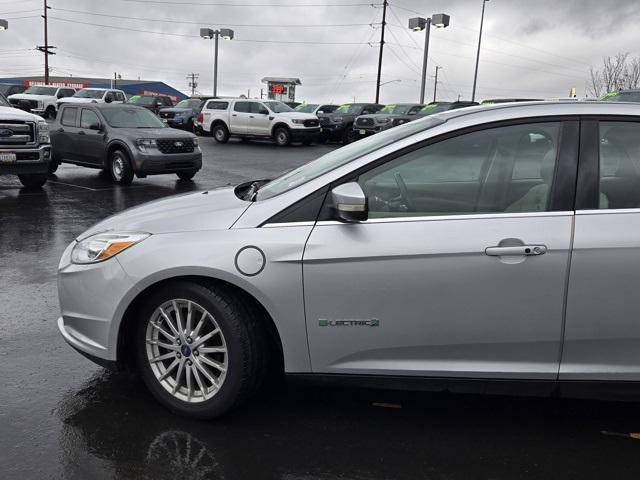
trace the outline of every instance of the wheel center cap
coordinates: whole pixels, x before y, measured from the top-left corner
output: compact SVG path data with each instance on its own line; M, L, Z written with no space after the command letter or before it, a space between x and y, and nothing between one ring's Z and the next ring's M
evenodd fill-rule
M184 357L189 357L191 354L191 348L188 346L190 345L183 344L180 349L181 353Z

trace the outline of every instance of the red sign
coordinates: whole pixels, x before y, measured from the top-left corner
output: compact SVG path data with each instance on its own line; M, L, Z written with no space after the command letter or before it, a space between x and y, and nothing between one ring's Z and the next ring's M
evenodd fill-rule
M81 88L87 88L90 84L79 82L55 81L50 81L48 86L59 87L64 87L80 89ZM25 80L23 83L25 87L38 86L45 86L45 81Z
M174 103L180 102L180 98L174 95L170 95L168 94L151 91L142 89L140 92L141 95L158 96L166 96L170 98Z
M281 94L285 93L285 86L282 84L273 84L271 87L271 92L275 94Z

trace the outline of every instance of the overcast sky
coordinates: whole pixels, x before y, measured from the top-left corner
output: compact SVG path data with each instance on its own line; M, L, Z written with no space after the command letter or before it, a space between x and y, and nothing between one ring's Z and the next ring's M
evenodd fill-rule
M192 72L200 74L198 92L205 94L212 91L213 42L199 38L199 27L233 27L236 39L220 43L219 90L220 95L259 94L263 76L288 76L301 78L296 100L332 102L370 101L374 99L382 9L363 0L174 0L50 0L49 43L59 48L50 63L53 75L110 77L116 71L127 79L162 80L180 90L188 91L186 75ZM638 56L638 27L640 2L633 0L492 0L487 3L477 93L479 99L516 96L542 98L566 97L574 85L583 96L591 65L599 66L602 56L625 52ZM452 17L449 29L432 29L426 99L432 99L434 66L441 66L438 90L439 100L470 99L482 0L389 0L383 66L383 81L391 81L381 87L381 102L418 101L424 32L413 33L406 28L409 17L445 12ZM0 0L0 18L9 19L9 30L0 33L0 77L42 74L43 55L29 50L43 43L43 23L40 16L43 0ZM380 5L383 0L369 0Z

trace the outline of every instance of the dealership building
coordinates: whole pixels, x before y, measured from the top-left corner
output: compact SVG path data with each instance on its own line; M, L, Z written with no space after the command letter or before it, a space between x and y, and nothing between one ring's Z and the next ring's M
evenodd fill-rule
M185 94L168 85L163 82L155 81L99 78L65 77L49 76L49 85L53 86L68 87L79 89L82 88L116 88L125 92L128 96L139 95L165 95L170 97L175 102L187 98ZM0 83L11 84L17 84L26 86L45 85L44 76L34 76L32 77L22 77L0 78Z

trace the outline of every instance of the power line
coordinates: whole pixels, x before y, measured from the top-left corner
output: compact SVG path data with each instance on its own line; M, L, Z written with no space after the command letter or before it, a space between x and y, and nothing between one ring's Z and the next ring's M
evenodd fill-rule
M176 24L201 25L206 24L224 25L230 27L246 27L269 28L275 27L298 28L319 28L368 26L372 24L362 23L330 24L243 24L231 23L218 20L214 21L212 20L190 21L185 20L163 19L126 16L115 15L60 8L53 8L53 10L70 13L110 18L141 21L158 22Z
M279 4L241 3L219 2L208 3L190 2L179 2L168 0L121 0L130 3L161 4L165 4L181 6L187 5L192 6L214 6L237 7L261 7L284 8L297 8L320 7L345 7L368 6L381 6L381 4L367 3L354 3L330 4L320 3L298 4Z

